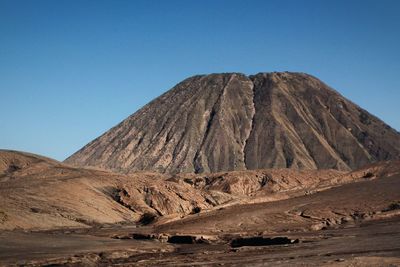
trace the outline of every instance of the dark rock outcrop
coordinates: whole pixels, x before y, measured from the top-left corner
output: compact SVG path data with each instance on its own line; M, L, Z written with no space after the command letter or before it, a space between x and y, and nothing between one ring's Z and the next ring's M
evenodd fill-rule
M280 245L284 245L300 243L298 239L290 239L286 237L280 237L270 238L259 236L255 236L257 237L249 237L239 238L233 239L230 243L231 247L253 246L265 246Z

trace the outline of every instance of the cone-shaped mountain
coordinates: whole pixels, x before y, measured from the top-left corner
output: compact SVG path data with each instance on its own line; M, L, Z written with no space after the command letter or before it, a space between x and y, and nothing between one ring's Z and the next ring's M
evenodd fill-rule
M305 73L261 73L251 76L238 73L229 73L194 76L183 81L170 90L148 104L68 158L65 162L80 166L95 166L121 172L129 172L144 170L173 173L180 172L211 172L235 170L274 168L315 169L329 169L348 170L358 168L370 162L400 158L400 134L377 118L345 98L316 78Z

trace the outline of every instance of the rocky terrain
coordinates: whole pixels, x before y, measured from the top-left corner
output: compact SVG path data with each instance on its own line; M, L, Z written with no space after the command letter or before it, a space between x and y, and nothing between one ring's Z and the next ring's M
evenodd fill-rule
M0 229L51 229L61 227L89 227L102 224L125 224L134 223L145 224L159 220L163 222L180 219L185 216L238 204L275 201L313 193L342 184L375 177L385 170L393 169L394 174L398 171L397 161L390 162L383 168L372 165L366 169L348 173L335 170L306 170L298 171L287 169L277 169L250 171L243 171L203 174L184 173L173 175L145 172L126 175L95 169L77 168L43 157L26 153L10 151L0 151Z
M218 203L209 193L194 189L189 184L164 181L165 177L158 174L147 173L133 174L129 176L117 174L99 170L75 168L40 156L25 153L9 151L0 151L0 229L51 229L57 227L90 227L98 224L117 223L127 223L140 221L142 215L148 213L156 216L165 215L173 213L182 214L190 213L194 207L205 208L211 207L213 203ZM210 199L210 204L206 203L206 199Z
M77 266L142 265L182 265L205 264L297 266L323 265L332 266L390 266L399 264L400 250L400 161L389 161L371 164L354 171L273 169L196 174L192 173L166 174L146 172L127 174L118 174L98 169L78 168L43 157L27 153L2 150L0 154L0 265L26 265L30 266L55 265Z
M335 169L343 171L355 170L371 162L396 159L400 159L400 134L380 120L355 104L348 100L316 78L303 73L285 73L261 73L249 76L238 73L215 74L194 76L185 80L138 111L67 159L66 163L78 166L94 166L122 173L126 173L145 170L167 173L195 172L196 173L277 168L306 169Z

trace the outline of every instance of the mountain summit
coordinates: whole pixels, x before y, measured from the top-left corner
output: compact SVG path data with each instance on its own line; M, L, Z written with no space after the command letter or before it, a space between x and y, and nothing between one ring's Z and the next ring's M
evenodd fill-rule
M229 73L194 76L183 81L170 90L148 104L68 158L67 163L80 166L95 166L125 173L134 171L147 170L170 173L185 172L212 172L234 170L276 168L349 170L358 168L370 162L400 158L400 134L377 118L345 98L316 78L305 73L273 72L248 76L238 73Z

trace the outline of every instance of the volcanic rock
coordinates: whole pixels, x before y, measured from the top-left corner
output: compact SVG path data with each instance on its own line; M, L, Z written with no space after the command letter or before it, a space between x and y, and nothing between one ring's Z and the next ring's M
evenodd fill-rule
M252 76L235 73L200 75L188 78L148 104L68 158L65 162L79 166L94 166L125 173L143 170L148 170L166 173L191 172L199 173L237 170L275 168L310 169L334 169L348 171L376 161L396 159L400 158L400 134L379 119L345 98L316 78L307 74L283 72L285 73L262 73Z

